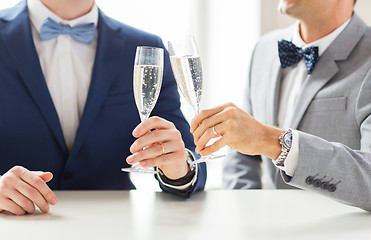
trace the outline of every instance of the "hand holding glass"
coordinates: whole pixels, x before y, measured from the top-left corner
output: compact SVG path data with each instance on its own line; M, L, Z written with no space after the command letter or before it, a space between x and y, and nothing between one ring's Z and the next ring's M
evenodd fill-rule
M162 83L163 72L164 52L162 48L149 47L145 46L138 46L136 52L134 67L133 87L135 100L137 108L139 112L140 118L142 122L148 119L157 101L160 91ZM121 170L126 172L147 173L153 174L158 172L150 168L144 168L140 166L139 162L134 164L133 164L131 168L122 168Z

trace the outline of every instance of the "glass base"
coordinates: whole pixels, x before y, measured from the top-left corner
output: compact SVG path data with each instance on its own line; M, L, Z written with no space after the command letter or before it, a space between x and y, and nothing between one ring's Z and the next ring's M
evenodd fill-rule
M121 170L125 172L138 173L152 174L156 174L157 172L157 171L151 168L145 168L139 165L141 164L138 163L136 163L131 166L133 167L127 168L121 168Z
M209 155L200 157L200 158L190 163L194 165L198 163L207 162L207 161L221 158L223 158L227 155L217 155L211 154Z

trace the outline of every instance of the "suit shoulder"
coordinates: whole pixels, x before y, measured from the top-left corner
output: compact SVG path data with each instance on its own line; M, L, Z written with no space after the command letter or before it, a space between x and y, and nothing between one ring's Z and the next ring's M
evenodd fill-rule
M13 7L0 10L0 20L4 22L10 21L17 17L21 12L26 10L26 1L22 1L20 2L14 6Z
M257 43L255 47L252 59L254 63L255 62L266 61L266 59L275 59L274 56L276 56L278 49L277 45L280 40L284 39L288 40L290 39L295 28L295 24L290 26L282 29L278 29L268 33L262 36Z
M116 30L127 38L129 38L140 39L144 41L149 40L154 41L158 41L161 39L157 35L144 31L129 25L107 16L105 16L105 20L110 27Z

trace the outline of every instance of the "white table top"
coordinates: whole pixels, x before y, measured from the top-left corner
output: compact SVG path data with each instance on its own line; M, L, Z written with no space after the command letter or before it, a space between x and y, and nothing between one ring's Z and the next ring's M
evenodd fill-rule
M17 239L87 239L91 240L100 239L157 239L161 240L174 239L200 239L204 240L215 239L243 240L251 239L256 240L265 239L274 240L278 239L291 240L317 240L322 239L371 240L371 213L352 207L344 205L319 195L299 190L249 190L239 191L209 191L196 194L190 199L184 200L166 193L139 191L56 191L59 201L56 206L52 206L49 214L38 213L22 216L15 216L8 213L0 213L0 238L6 240Z

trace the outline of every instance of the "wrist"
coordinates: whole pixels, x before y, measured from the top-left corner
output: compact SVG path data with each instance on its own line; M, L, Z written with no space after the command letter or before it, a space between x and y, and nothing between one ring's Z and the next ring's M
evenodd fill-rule
M282 147L279 141L279 137L286 131L284 130L271 126L267 126L265 129L263 141L261 145L262 146L262 150L261 155L263 155L272 159L277 159L281 152Z
M161 168L161 172L169 179L174 180L184 177L190 170L190 169L187 163L185 161L185 163L180 165L168 167L164 168Z
M190 171L191 170L189 165L187 161L189 157L186 151L185 152L185 156L182 158L186 160L175 164L172 164L162 168L160 168L163 175L165 175L168 179L173 180L179 179L187 175Z
M195 160L193 155L189 150L185 150L187 151L186 156L187 154L186 167L187 170L185 174L180 176L181 177L172 178L164 173L160 168L158 168L159 172L159 175L163 182L174 186L182 186L190 182L191 182L195 175L197 170L195 165L191 165L191 161L192 162Z

